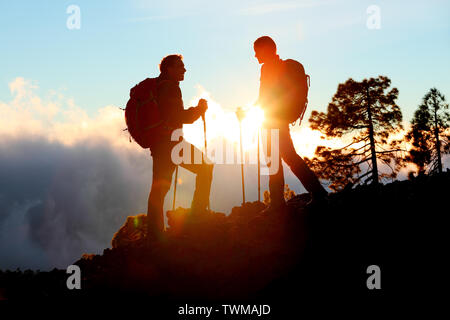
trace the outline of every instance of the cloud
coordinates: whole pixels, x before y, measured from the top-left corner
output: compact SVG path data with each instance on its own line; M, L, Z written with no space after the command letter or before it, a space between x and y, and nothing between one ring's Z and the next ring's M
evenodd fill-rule
M191 14L185 13L181 13L179 14L158 15L155 15L147 16L128 18L129 19L125 20L126 22L135 23L145 22L152 21L175 20L174 19L184 18L193 15Z
M38 136L46 138L51 141L59 142L65 145L72 145L93 137L105 139L116 147L133 148L136 146L128 144L128 134L123 131L125 127L123 111L114 106L106 106L99 109L94 117L90 117L83 109L76 105L73 99L64 97L61 93L51 91L46 99L41 98L37 93L38 85L19 76L8 85L13 99L7 103L0 101L0 135L11 137L34 137Z
M20 267L46 268L65 267L78 259L83 252L99 252L108 246L113 234L122 224L126 216L146 211L147 199L151 175L151 158L148 151L142 150L135 144L130 144L124 131L123 111L113 106L103 107L92 118L70 99L57 92L50 92L49 97L44 99L37 95L38 86L34 82L18 77L9 84L12 100L7 102L0 101L0 269Z
M146 195L150 178L149 169L149 158L136 154L119 154L119 150L100 139L93 142L78 143L73 146L66 146L58 142L50 142L44 139L17 138L0 143L0 189L2 196L0 203L0 227L3 227L1 241L8 241L9 236L13 233L26 230L29 241L38 247L48 258L48 262L55 266L62 267L67 265L84 252L98 252L109 245L111 237L128 215L145 211ZM5 220L15 219L14 214L23 215L22 224L15 224L15 230L5 229Z
M255 5L242 9L238 12L243 15L261 15L270 13L290 10L302 8L307 8L320 6L329 4L334 1L311 1L305 0L307 1L294 1L276 2L272 2Z

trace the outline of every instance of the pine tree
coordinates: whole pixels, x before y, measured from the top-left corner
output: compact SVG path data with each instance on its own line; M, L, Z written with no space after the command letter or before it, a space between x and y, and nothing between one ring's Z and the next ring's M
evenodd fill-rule
M444 95L439 92L436 88L433 88L424 96L421 104L415 112L411 123L412 127L406 136L412 147L409 153L408 160L412 162L417 166L419 173L427 171L431 173L437 172L441 173L443 168L442 161L442 155L450 153L450 135L449 131L450 123L450 114L447 110L449 106L446 102Z
M321 178L331 181L330 188L337 190L343 188L346 184L369 183L378 184L380 178L387 177L395 178L403 163L397 153L403 150L399 148L401 141L391 139L393 134L400 132L402 116L401 110L395 101L398 97L398 88L389 89L391 82L389 78L382 75L377 78L364 79L361 83L350 78L344 84L339 84L338 88L329 105L326 113L313 111L309 120L312 129L321 131L329 139L350 137L352 142L340 149L336 149L320 146L316 149L315 157L307 161ZM377 160L391 168L391 173L379 173ZM361 175L363 164L367 164L367 171Z

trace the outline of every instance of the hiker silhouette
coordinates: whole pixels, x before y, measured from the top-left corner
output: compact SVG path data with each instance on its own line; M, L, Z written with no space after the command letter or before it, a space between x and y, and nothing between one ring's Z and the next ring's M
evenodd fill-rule
M284 160L311 195L311 200L307 206L312 207L319 204L323 204L327 193L318 180L313 171L308 168L305 162L296 152L289 131L289 124L301 116L307 103L307 87L303 89L300 80L297 86L291 78L293 74L299 73L294 68L300 68L304 76L304 70L301 64L293 60L282 60L277 53L276 43L269 36L264 36L257 39L254 43L255 56L260 64L262 64L261 71L259 97L257 102L264 111L265 118L263 129L277 129L279 134L279 164L277 172L269 175L269 186L271 201L267 211L283 209L286 205L284 198L284 174L280 159ZM270 133L267 133L267 148L263 148L268 157L271 152ZM303 110L297 107L302 104ZM306 91L301 94L302 89Z
M181 163L180 166L196 174L196 185L191 208L191 213L200 213L205 211L208 205L212 179L213 165L206 162L206 156L203 155L201 164L194 164L194 154L202 154L202 152L181 137L179 141L171 141L173 130L182 129L183 124L191 124L204 114L208 108L207 101L201 98L197 106L184 109L181 90L178 83L184 80L184 75L186 71L181 55L167 55L160 63L160 74L156 81L156 100L162 122L157 137L150 145L150 150L153 161L153 179L148 201L148 233L150 237L161 234L164 230L164 219L163 206L165 197L170 188L173 173L176 167L171 157L172 148L179 143L185 144L182 150L191 149L191 163Z

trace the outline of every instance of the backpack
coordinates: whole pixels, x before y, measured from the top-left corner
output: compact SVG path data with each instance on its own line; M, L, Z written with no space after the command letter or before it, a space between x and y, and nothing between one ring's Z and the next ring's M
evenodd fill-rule
M157 139L162 126L161 127L162 121L156 100L157 78L148 78L133 87L130 91L130 98L126 105L125 114L125 121L129 132L132 138L143 148L149 148Z
M284 91L282 104L284 109L283 116L289 123L293 123L298 119L300 119L299 125L302 120L307 107L308 99L308 92L310 84L310 77L305 72L303 65L299 62L291 59L283 60L284 66L282 81L283 91Z

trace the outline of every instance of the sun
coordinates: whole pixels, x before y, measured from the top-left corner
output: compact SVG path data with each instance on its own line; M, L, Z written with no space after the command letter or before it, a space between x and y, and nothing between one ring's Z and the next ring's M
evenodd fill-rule
M243 149L247 151L257 147L258 137L259 132L262 126L264 119L264 111L258 106L251 106L245 109L245 116L242 122L242 131Z
M208 92L202 88L202 92L195 98L191 101L190 105L194 105L202 98L208 100L208 110L205 115L206 125L206 135L208 144L218 140L223 139L227 143L236 144L240 144L240 129L239 122L235 113L236 109L230 109L224 108L212 98ZM264 118L264 111L258 106L248 104L244 107L245 115L242 121L242 135L243 151L249 151L257 147L257 138L258 132L262 125ZM204 133L203 120L200 118L191 125L184 125L183 129L185 138L197 147L202 150L204 149Z

